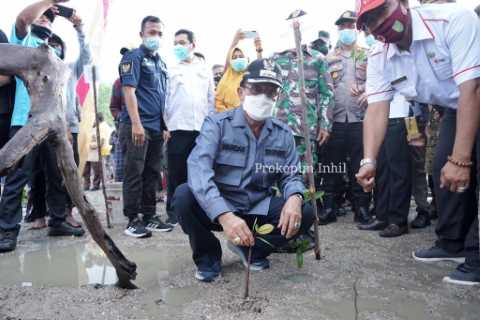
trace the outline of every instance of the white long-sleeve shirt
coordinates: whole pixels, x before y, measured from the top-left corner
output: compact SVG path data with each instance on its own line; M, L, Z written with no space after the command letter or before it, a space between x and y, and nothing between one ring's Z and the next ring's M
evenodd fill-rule
M164 119L169 131L181 130L190 131L200 131L201 127L206 116L215 112L214 99L214 85L212 72L202 59L195 57L191 63L180 62L174 66L169 68L168 75L169 76L164 116Z

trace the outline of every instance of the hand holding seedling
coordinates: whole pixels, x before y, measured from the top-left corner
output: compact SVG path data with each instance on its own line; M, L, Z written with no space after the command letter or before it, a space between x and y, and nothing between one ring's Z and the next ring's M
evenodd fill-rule
M244 220L237 216L233 212L229 212L221 215L218 219L228 239L233 243L237 245L248 247L254 246L255 242L253 235L251 231L248 226ZM238 238L241 240L238 243Z

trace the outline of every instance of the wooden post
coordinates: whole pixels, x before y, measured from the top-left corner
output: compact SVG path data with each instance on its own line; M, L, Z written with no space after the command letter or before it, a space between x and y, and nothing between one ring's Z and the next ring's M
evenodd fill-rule
M110 220L111 214L111 204L107 197L104 172L103 159L101 149L102 148L101 141L99 124L98 113L97 77L96 71L96 67L95 64L92 68L92 78L93 86L94 102L95 122L96 130L97 148L100 165L100 169L102 186L102 190L105 204L107 228L112 228Z
M305 159L308 167L306 171L308 182L308 187L314 212L315 219L314 224L315 244L314 251L316 260L321 260L321 253L319 235L317 206L315 194L316 192L314 176L314 168L312 152L312 145L310 135L310 130L307 123L307 113L308 107L305 90L305 84L304 61L303 51L301 45L301 38L300 25L298 20L294 20L293 24L298 64L300 95L303 108L302 109L302 122L303 136L306 146Z

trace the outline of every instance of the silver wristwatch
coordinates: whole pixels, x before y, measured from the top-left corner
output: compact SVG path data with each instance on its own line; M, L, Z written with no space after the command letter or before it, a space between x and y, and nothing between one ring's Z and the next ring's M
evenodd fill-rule
M368 158L365 158L360 161L360 167L362 167L369 164L373 166L374 167L376 167L376 161L372 159Z

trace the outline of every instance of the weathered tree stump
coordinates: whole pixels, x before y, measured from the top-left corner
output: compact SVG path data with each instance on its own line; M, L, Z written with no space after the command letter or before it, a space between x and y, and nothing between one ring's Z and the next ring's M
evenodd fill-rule
M58 165L64 179L64 183L73 203L77 208L86 226L92 237L105 253L116 270L119 281L117 285L123 288L133 289L137 287L130 281L136 279L136 264L126 258L103 228L94 208L88 201L83 192L73 155L73 151L67 137L67 132L64 90L69 74L67 67L45 46L38 48L33 48L4 44L0 44L0 74L17 76L25 82L31 98L31 109L29 121L0 151L0 175L5 174L8 169L14 166L37 145L48 138L55 145Z

